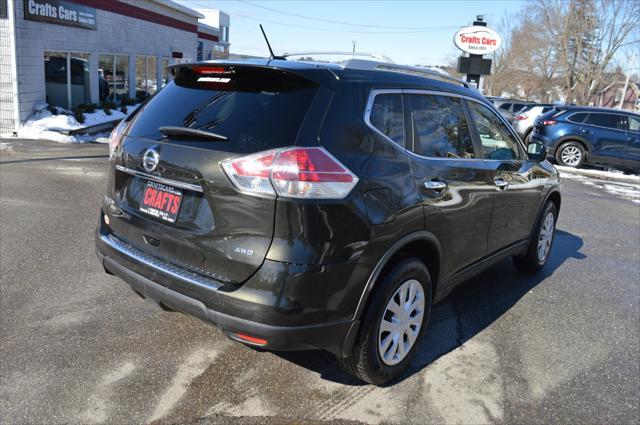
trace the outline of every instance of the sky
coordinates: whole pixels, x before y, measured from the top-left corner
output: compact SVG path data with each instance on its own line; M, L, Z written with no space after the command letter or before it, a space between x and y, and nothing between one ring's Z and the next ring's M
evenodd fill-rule
M524 0L442 1L335 1L293 0L268 1L254 0L180 0L177 2L194 9L219 9L231 15L230 34L231 52L259 56L268 56L268 51L258 26L262 22L276 55L287 53L310 51L351 51L356 40L356 51L385 54L397 63L415 65L435 65L444 64L461 54L453 45L453 36L457 29L470 25L478 14L482 14L490 27L496 30L500 21L505 15L519 11L524 4Z

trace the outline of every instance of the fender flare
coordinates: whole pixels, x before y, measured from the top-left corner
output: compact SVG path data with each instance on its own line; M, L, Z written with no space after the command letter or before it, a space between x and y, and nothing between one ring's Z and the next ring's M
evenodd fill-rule
M436 236L429 232L425 231L415 231L402 237L389 247L380 259L369 276L366 283L353 316L351 325L343 341L342 348L342 356L347 358L350 354L360 327L360 320L369 299L383 270L396 253L409 244L416 241L426 241L432 244L438 253L439 268L439 276L431 277L438 282L442 271L442 251L440 243Z

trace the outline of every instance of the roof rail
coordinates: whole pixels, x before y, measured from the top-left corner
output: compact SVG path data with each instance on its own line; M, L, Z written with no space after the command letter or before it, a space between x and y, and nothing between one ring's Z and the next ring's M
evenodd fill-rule
M346 69L366 70L375 71L375 70L396 72L421 76L440 80L451 83L455 83L463 86L469 88L468 83L452 76L442 70L438 70L421 67L417 67L404 65L400 65L393 63L380 62L368 60L354 59L345 62L342 67Z
M374 53L354 52L332 51L311 51L309 52L304 52L286 53L282 56L286 58L294 56L304 56L325 55L344 56L353 58L358 57L365 57L373 59L377 61L377 62L381 62L393 64L394 62L387 56L383 54Z

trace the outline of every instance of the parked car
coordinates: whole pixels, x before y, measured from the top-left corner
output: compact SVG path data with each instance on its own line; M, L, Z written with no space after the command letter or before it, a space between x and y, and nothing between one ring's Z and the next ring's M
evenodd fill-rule
M139 294L169 309L178 310L217 325L229 338L251 346L274 350L323 349L335 354L346 371L365 381L380 385L397 376L409 364L425 331L433 303L441 300L459 284L505 257L512 257L519 270L538 272L549 260L561 199L557 174L541 144L529 145L529 153L503 117L481 95L456 79L418 68L353 59L342 64L307 63L274 59L243 62L212 62L172 65L173 81L112 131L109 176L96 235L97 256L107 272L119 276Z
M534 122L537 117L548 112L555 107L551 104L533 104L526 107L515 116L512 122L512 126L528 145L529 140L528 139L533 128Z
M629 111L604 108L582 107L559 107L537 118L532 133L532 141L540 142L547 146L549 154L555 158L558 164L571 167L579 167L585 164L594 164L613 167L635 171L640 171L640 115Z
M514 117L528 106L532 104L532 102L516 100L505 99L499 100L493 102L494 105L503 116L511 123Z

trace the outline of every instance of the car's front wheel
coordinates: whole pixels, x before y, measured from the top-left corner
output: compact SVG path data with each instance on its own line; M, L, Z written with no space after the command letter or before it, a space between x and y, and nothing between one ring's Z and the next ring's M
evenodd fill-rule
M558 164L565 166L577 168L582 165L586 157L586 153L583 147L579 142L570 141L564 143L557 149L556 154L556 160Z
M519 270L530 273L534 273L542 269L549 259L555 235L557 216L557 209L554 203L549 200L545 206L534 233L526 252L513 258L514 263Z
M426 265L418 259L410 258L402 261L387 272L373 294L363 318L361 328L350 357L338 361L347 372L364 381L378 385L384 384L399 375L409 364L415 353L428 322L432 302L431 281Z

